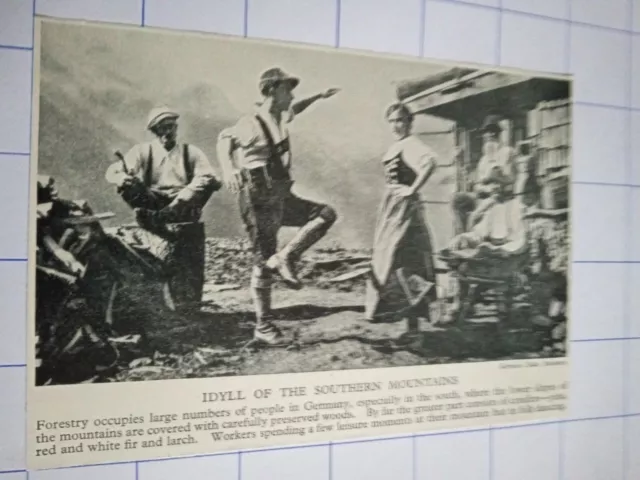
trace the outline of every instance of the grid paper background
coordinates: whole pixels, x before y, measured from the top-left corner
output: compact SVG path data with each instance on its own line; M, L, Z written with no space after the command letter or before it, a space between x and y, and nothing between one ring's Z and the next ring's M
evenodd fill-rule
M181 478L226 480L289 479L321 480L434 479L461 480L637 480L640 474L640 307L640 237L640 0L107 0L0 0L0 171L0 216L6 226L0 235L0 480L82 480L160 480ZM31 472L25 471L25 342L27 202L29 160L33 14L213 32L310 43L575 74L573 225L571 417L561 422L420 435L165 460Z

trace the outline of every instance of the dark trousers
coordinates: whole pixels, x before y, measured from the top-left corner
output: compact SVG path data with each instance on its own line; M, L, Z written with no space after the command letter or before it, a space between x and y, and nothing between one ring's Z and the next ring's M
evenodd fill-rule
M202 191L185 204L181 204L171 217L170 223L171 227L164 226L140 224L141 228L148 230L171 243L170 253L164 260L164 264L174 299L179 305L192 303L201 301L205 276L205 245L206 233L203 225L200 221L203 208L215 190L213 186L209 189ZM136 190L120 191L120 195L131 208L142 208L155 211L159 211L168 206L174 198L164 193L140 185Z
M174 199L174 197L163 192L140 184L132 188L119 190L119 194L128 205L133 209L138 208L156 211L160 211L169 205ZM184 205L180 205L179 210L175 212L176 222L196 222L200 219L203 208L211 197L215 190L215 186L199 192L188 202Z
M260 168L256 173L245 172L246 179L245 183L239 194L239 207L244 225L251 242L254 254L254 266L263 268L267 260L277 252L277 242L279 229L284 226L295 227L301 227L315 218L333 214L333 210L323 204L304 199L291 192L292 180L272 180Z

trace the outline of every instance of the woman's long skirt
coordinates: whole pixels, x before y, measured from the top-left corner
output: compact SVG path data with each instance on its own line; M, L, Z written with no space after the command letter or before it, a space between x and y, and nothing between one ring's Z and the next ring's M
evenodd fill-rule
M416 276L422 281L433 284L424 298L424 314L428 317L428 303L436 299L436 278L431 234L423 216L423 210L420 195L402 197L389 190L383 200L379 210L375 233L370 277L367 283L367 290L365 304L365 315L368 320L395 314L404 311L411 306L407 293L400 282L400 278L409 279ZM402 269L402 275L398 275L398 269Z

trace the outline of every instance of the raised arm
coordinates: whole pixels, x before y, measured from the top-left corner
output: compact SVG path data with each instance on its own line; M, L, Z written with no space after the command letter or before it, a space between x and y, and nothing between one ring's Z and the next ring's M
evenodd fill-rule
M329 98L338 93L339 89L332 88L325 91L308 97L300 100L292 104L291 109L294 115L297 115L301 113L314 103L321 99L325 99Z

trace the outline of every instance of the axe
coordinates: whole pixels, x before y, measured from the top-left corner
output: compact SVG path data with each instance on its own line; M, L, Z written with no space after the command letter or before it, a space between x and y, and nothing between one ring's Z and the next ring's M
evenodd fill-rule
M129 174L124 157L120 150L115 150L114 155L117 159L119 159L122 165L123 169L126 174Z

